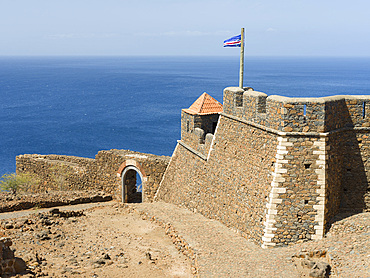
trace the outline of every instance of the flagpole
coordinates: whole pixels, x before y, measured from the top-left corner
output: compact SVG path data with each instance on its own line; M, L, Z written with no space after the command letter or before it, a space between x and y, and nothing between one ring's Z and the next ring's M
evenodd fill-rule
M244 66L244 28L241 28L241 45L240 62L240 69L239 86L241 88L243 88L243 84Z

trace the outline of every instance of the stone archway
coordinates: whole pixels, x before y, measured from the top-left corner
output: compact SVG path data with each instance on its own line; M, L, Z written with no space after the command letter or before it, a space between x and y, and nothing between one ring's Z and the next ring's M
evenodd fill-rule
M146 174L140 163L134 160L127 160L121 164L117 173L121 179L120 188L121 194L121 198L122 202L127 203L134 203L145 202L147 198L146 194L147 178ZM138 178L141 182L141 189L139 183Z
M143 185L143 178L142 174L139 169L134 166L127 166L123 171L121 177L122 190L121 188L122 196L122 201L125 203L141 203L143 200L143 194L144 190Z

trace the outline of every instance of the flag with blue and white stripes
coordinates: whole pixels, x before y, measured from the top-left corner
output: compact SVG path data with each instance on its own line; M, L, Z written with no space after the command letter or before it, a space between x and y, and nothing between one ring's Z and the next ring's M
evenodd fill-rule
M238 36L235 36L231 38L224 41L224 47L241 47L241 35L236 35Z

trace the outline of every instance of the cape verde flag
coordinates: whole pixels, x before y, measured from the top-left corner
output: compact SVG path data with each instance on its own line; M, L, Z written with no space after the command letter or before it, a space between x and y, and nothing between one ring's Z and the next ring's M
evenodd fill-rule
M235 36L231 38L224 41L224 47L241 47L241 35L236 35L238 36Z

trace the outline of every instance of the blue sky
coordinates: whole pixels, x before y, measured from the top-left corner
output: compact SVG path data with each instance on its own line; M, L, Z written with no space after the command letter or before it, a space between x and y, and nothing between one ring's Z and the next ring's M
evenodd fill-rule
M237 49L221 47L223 40L240 33L240 27L246 27L246 56L370 56L370 1L366 0L237 0L152 0L0 0L0 55L218 55L238 55Z

